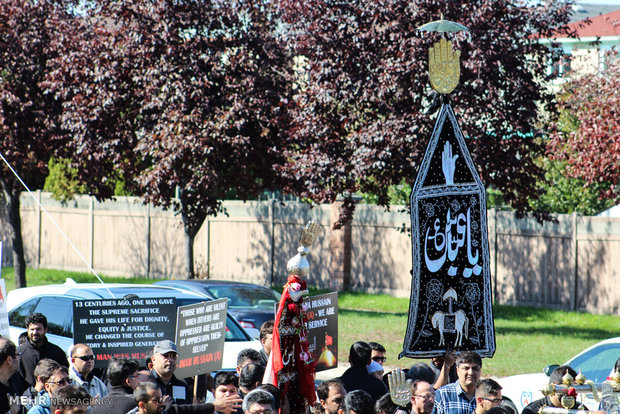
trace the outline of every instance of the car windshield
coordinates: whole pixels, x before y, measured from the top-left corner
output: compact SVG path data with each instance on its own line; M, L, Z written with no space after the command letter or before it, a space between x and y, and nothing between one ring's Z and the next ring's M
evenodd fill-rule
M572 360L569 365L577 371L581 370L588 380L592 380L596 383L601 383L608 377L620 353L620 343L611 343L596 347Z
M208 290L211 295L217 298L228 298L228 308L240 308L273 309L275 304L279 301L278 295L271 289L253 286L233 285L222 285L220 286L209 286Z
M82 298L70 297L44 297L40 298L35 298L24 303L9 313L9 321L11 326L21 327L24 326L26 317L33 312L39 312L48 315L48 329L49 333L55 334L71 338L73 335L73 328L72 307L74 298L79 300ZM229 315L227 315L225 341L247 341L251 339L246 334L235 320ZM195 298L177 298L176 301L177 306L182 306L194 304L203 300ZM56 321L62 318L62 322Z

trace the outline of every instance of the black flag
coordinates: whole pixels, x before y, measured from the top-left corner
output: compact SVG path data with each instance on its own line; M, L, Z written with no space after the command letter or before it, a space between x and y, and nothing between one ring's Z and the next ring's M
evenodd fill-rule
M443 104L411 194L413 278L411 285L411 298L407 329L401 356L426 358L444 355L447 349L475 351L483 357L491 357L495 350L495 339L492 306L485 189L475 168L450 104Z

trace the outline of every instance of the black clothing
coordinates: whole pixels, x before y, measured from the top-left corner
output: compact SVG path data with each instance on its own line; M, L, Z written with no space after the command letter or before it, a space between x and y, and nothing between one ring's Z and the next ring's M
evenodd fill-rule
M156 380L156 383L159 387L162 393L162 397L167 395L171 397L174 404L192 404L193 400L192 395L192 391L183 380L178 379L177 377L173 375L168 383L164 384L161 378L158 374L154 368L151 372L154 376ZM177 395L175 399L173 393L174 387L183 387L185 390L185 394L184 398Z
M347 393L356 390L361 389L369 393L373 399L373 404L385 394L388 392L388 391L384 383L376 377L368 373L366 367L358 367L352 366L346 370L340 378Z
M458 377L456 369L456 364L453 364L449 371L449 376L448 383L452 383L457 381ZM435 375L435 382L438 379L441 372L441 367L437 367L432 361L429 365L432 370L434 371ZM431 385L433 384L432 382Z
M119 414L128 412L138 406L133 396L133 389L125 385L111 386L109 384L108 389L109 392L107 396L100 398L100 402L92 407L91 414Z
M14 414L21 413L25 413L22 406L17 401L13 404L10 404L9 397L20 397L20 381L19 374L15 372L9 379L8 384L0 383L0 414L4 414L9 413Z
M260 352L259 350L260 360L260 364L265 367L267 366L269 356L264 349L265 348L261 348Z
M214 408L213 404L209 403L195 404L170 404L170 403L165 406L164 411L165 414L214 414Z
M23 390L24 390L29 386L34 386L36 381L34 377L34 370L39 361L46 358L52 359L61 365L69 368L69 364L65 353L61 348L47 340L47 338L43 338L41 345L37 347L28 340L18 347L18 351L21 355L21 359L19 365L19 372L25 383Z
M35 388L31 386L22 393L22 396L27 397L29 401L34 401L34 400L39 394L39 393ZM33 404L28 404L24 406L26 412L32 408Z

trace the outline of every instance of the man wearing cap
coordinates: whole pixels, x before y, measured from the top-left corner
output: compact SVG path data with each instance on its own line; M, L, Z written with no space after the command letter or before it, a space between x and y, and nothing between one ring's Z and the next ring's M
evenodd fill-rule
M185 382L175 377L174 372L176 369L178 356L179 354L175 343L169 340L164 340L157 343L153 349L153 354L152 358L153 368L152 372L161 391L163 396L170 396L172 400L175 404L191 404L193 400L191 390Z

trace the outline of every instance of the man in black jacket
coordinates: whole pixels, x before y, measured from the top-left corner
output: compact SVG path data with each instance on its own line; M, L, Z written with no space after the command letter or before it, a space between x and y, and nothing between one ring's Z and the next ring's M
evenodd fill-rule
M349 360L351 367L345 371L340 379L348 393L352 391L360 389L365 391L370 394L373 400L373 404L388 391L384 383L375 376L368 374L367 367L371 361L371 348L366 342L358 341L353 344L350 349Z
M62 366L69 368L69 364L65 352L58 346L49 342L46 336L48 326L46 317L40 313L35 313L28 316L25 322L25 326L27 330L27 339L23 344L19 346L18 351L21 355L19 370L21 376L25 383L24 389L35 385L34 370L39 361L45 358L52 359Z
M137 404L133 396L134 389L139 385L138 372L139 368L139 364L137 360L125 358L112 358L109 363L107 372L108 380L108 395L99 399L97 404L92 407L91 414L115 414L126 413L137 406Z
M174 375L177 365L178 353L177 348L175 343L169 340L163 340L154 345L152 358L153 368L152 372L161 391L163 396L169 396L175 404L191 404L193 399L192 391L183 380L179 379Z
M19 357L17 353L17 349L14 343L8 339L4 338L0 338L0 414L11 413L26 412L21 410L18 404L11 404L8 397L19 397L19 377L17 374L18 363Z

